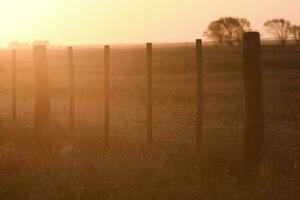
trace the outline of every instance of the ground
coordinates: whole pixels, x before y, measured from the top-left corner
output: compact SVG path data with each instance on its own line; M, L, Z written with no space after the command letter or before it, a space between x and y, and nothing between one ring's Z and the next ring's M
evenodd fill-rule
M68 64L67 51L63 49L48 49L48 59L52 98L51 123L46 139L40 144L32 143L32 122L34 107L34 76L32 64L32 50L18 50L17 55L17 124L14 128L10 123L11 103L11 66L10 50L0 50L0 111L1 115L0 152L0 199L298 199L300 189L299 156L300 78L300 46L263 46L262 51L262 65L264 92L265 118L265 150L263 162L255 172L248 173L244 167L243 144L244 99L242 65L242 50L238 47L224 47L204 46L203 52L204 88L204 136L202 153L197 150L195 141L196 99L196 74L195 51L192 44L185 45L154 45L153 54L153 90L154 146L150 149L146 141L146 59L144 46L112 46L111 65L111 150L107 153L103 147L103 104L104 84L103 52L102 48L75 48L75 78L76 92L75 131L69 131L68 126L69 94L68 85Z

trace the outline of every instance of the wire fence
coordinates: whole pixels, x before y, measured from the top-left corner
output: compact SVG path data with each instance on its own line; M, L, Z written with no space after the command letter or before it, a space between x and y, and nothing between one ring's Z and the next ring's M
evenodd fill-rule
M187 92L184 90L170 90L156 91L155 88L151 91L153 96L153 97L158 96L158 97L165 96L170 96L173 98L177 98L182 97L193 98L196 102L199 97L197 91L193 92ZM187 130L193 130L193 135L197 130L197 124L193 125L181 125L174 123L158 123L154 122L150 124L154 128L182 129L186 132L190 132ZM149 91L145 90L128 89L126 91L116 90L111 89L109 95L113 97L114 96L122 96L141 95L145 97L143 101L146 101L147 96ZM231 127L223 126L218 127L214 126L207 126L203 125L203 133L205 133L209 130L218 130L227 132L230 131L234 131L241 135L245 134L244 133L244 127ZM145 129L150 125L146 123L130 122L110 121L109 126L119 126L140 127ZM154 141L166 141L180 143L184 143L191 144L196 146L197 142L194 135L193 136L192 140L171 138L157 137L154 138ZM95 91L96 90L77 90L75 87L75 97L78 96L90 95L95 96L105 96L105 90L103 89ZM89 119L85 120L79 117L74 119L75 130L76 128L76 123L90 123L97 124L100 128L105 126L105 122L98 120L94 120ZM121 137L122 139L147 141L146 137L131 136L116 134L110 134L109 137ZM276 145L268 143L266 145L273 148L279 148L286 149L294 151L299 151L299 148L292 146L288 146ZM223 144L236 145L244 145L244 141L238 142L232 142L210 141L206 140L205 143ZM18 89L17 92L20 93L33 92L33 89L23 90L25 89ZM62 87L59 91L69 96L69 89L63 88ZM196 85L197 76L196 75L192 78ZM262 40L271 40L275 38L265 38ZM75 112L75 116L79 115L81 114ZM238 55L242 58L243 54L242 53ZM195 106L194 115L196 112L196 104ZM102 134L99 130L98 134ZM71 117L67 117L66 120L67 120ZM27 114L32 115L35 113ZM145 87L147 84L145 82ZM76 84L76 78L75 81Z
M168 48L181 47L185 47L183 46L189 47L194 45L194 41L181 41L179 42L170 42L158 43L160 42L155 43L155 47L157 48L162 47ZM144 43L139 43L135 44L115 44L111 45L112 47L122 49L142 48L144 47ZM272 36L266 37L262 36L261 39L262 44L266 44L264 43L267 42L267 44L280 44L280 42L281 38L277 37L270 37ZM73 48L80 49L97 49L100 47L104 46L104 44L98 44L94 45L72 45ZM0 48L1 49L31 49L34 47L30 45L28 45L28 47L13 45L15 46L9 46L6 48ZM285 38L289 45L290 44L297 44L300 39L300 38L288 36L290 37L286 38ZM68 47L69 46L61 45L49 45L48 48L51 49L62 49L62 50ZM208 39L204 39L203 42L204 45L211 44L218 44L217 40ZM228 43L233 42L234 44L234 41L232 40L223 40L225 47Z

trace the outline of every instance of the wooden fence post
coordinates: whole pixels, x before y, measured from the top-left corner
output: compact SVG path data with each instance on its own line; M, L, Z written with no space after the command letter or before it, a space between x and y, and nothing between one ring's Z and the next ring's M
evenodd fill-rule
M74 63L73 48L71 47L68 48L69 66L69 72L70 90L70 97L69 118L69 126L70 130L74 130L74 121L75 109L75 105L74 82Z
M110 134L110 47L111 46L108 45L104 46L104 57L105 75L104 79L105 91L105 96L104 101L105 99L104 106L104 121L105 119L104 126L105 132L104 141L106 150L109 150L110 146L109 136Z
M17 115L16 106L16 50L12 50L12 117L13 123L15 126L16 122Z
M201 150L202 145L203 125L203 72L202 53L202 41L201 39L197 39L196 42L196 50L197 70L197 121L196 125L197 129L196 134L196 140L198 148Z
M153 143L153 136L152 134L153 130L152 107L152 43L147 43L146 48L147 46L147 136L148 144L151 146Z
M47 68L47 50L46 46L40 45L36 46L34 46L33 51L33 59L35 74L35 102L34 125L34 132L36 137L40 138L45 132L48 126L50 115L51 106L50 93L49 80Z
M245 151L247 163L247 167L252 168L258 164L259 164L262 158L263 151L264 135L264 124L263 91L262 76L260 64L261 51L261 47L260 34L257 32L248 32L244 34L243 41L243 72L244 76L245 96L245 131L244 135L245 139Z

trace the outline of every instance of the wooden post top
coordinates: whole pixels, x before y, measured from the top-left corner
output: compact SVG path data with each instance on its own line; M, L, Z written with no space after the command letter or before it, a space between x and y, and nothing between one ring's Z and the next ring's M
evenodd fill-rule
M45 45L34 45L33 49L34 47L34 50L46 50L47 48L47 46Z
M261 45L260 38L260 33L258 32L246 32L245 34L244 32L243 39L243 44L244 48L257 47Z

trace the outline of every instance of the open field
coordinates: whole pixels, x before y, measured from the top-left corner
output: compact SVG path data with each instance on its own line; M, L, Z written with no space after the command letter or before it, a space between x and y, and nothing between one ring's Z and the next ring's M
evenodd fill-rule
M29 142L32 125L34 98L34 76L32 64L32 50L21 50L17 52L17 128L8 126L11 109L11 63L9 50L0 50L0 131L0 199L194 199L246 199L250 196L260 199L296 199L300 194L300 154L299 150L300 130L300 47L292 46L263 46L262 51L262 66L264 86L265 118L265 158L260 171L251 179L244 173L242 152L244 108L244 101L242 67L242 53L240 47L222 47L204 46L204 153L200 159L195 150L196 92L196 67L194 47L190 45L166 46L160 45L153 48L153 80L154 148L151 152L146 146L146 56L144 47L124 48L112 46L111 69L111 119L112 149L110 153L103 152L103 103L104 84L103 49L75 49L74 54L76 95L75 132L68 131L69 92L68 87L68 65L67 50L48 49L48 61L52 92L52 125L46 145L50 147L42 151ZM73 150L62 156L61 152L65 145L71 145Z

